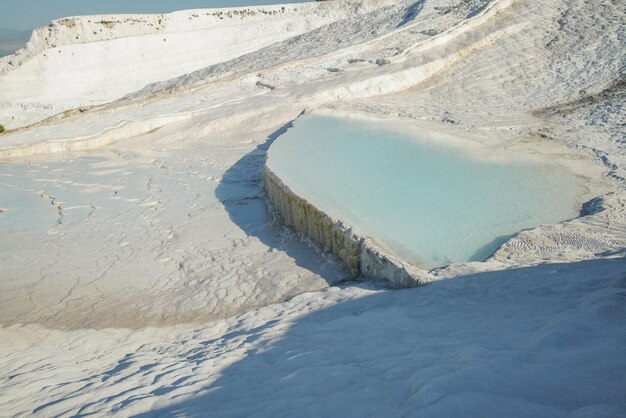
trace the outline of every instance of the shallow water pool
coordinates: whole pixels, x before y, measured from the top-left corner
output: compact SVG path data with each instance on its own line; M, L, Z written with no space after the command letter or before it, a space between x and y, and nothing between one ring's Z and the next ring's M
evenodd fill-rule
M484 260L515 233L544 224L560 222L577 216L577 196L580 190L577 178L559 166L508 151L494 150L482 145L469 147L454 145L444 137L435 138L425 132L409 134L382 128L374 121L315 115L308 115L298 119L292 128L275 141L268 152L267 166L295 193L326 213L352 227L358 235L370 237L383 247L408 261L425 268L434 268L460 262Z

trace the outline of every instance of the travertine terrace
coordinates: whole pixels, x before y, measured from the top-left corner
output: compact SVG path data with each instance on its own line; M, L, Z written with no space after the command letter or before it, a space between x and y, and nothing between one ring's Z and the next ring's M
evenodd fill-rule
M150 415L219 416L408 416L623 416L626 370L624 288L626 244L625 15L620 1L460 0L343 0L298 4L184 11L163 15L68 16L36 30L26 48L0 60L0 123L7 128L0 140L0 416ZM266 153L272 142L305 110L356 114L437 132L497 154L500 149L545 155L583 179L586 187L578 218L518 233L484 262L459 263L427 273L428 286L392 291L372 281L353 282L355 266L311 243L284 223L267 202L263 174Z

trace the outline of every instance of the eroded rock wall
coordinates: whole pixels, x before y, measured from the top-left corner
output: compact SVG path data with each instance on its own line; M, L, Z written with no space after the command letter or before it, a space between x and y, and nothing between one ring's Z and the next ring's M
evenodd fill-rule
M360 237L341 222L332 218L301 197L295 194L283 183L281 179L266 166L264 170L265 190L269 201L273 207L289 226L299 233L303 234L321 246L324 251L329 251L341 258L356 277L360 276L368 279L384 281L395 287L413 287L432 281L433 276L428 272L405 262L387 253L377 245L372 239Z
M325 251L329 251L340 257L350 269L356 277L360 271L360 238L353 234L352 231L316 208L304 199L296 195L266 166L264 172L266 194L270 202L287 224L296 231L305 235L321 246Z

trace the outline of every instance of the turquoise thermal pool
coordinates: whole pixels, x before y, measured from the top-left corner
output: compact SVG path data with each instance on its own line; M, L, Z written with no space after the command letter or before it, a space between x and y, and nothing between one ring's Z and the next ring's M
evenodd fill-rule
M578 216L577 197L580 191L579 179L561 166L506 150L494 150L469 140L473 146L460 146L458 141L426 133L407 133L383 128L374 121L315 115L307 115L296 120L293 127L275 141L268 151L267 165L294 193L325 213L351 227L358 235L371 238L380 246L407 261L424 268L434 268L460 262L483 261L516 232L546 224L560 222Z

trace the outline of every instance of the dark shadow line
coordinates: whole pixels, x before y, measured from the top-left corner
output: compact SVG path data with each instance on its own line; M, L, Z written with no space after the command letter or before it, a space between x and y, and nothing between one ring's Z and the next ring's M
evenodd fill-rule
M254 236L271 249L277 249L284 252L294 260L297 265L319 275L330 284L335 284L334 279L326 278L321 269L320 256L316 250L302 240L290 229L283 224L271 208L265 197L263 177L263 173L267 152L274 141L283 135L294 126L294 122L305 113L304 109L296 118L286 123L268 136L264 142L258 145L251 151L226 170L215 192L217 198L223 205L231 220L249 236ZM323 257L332 257L326 253Z

